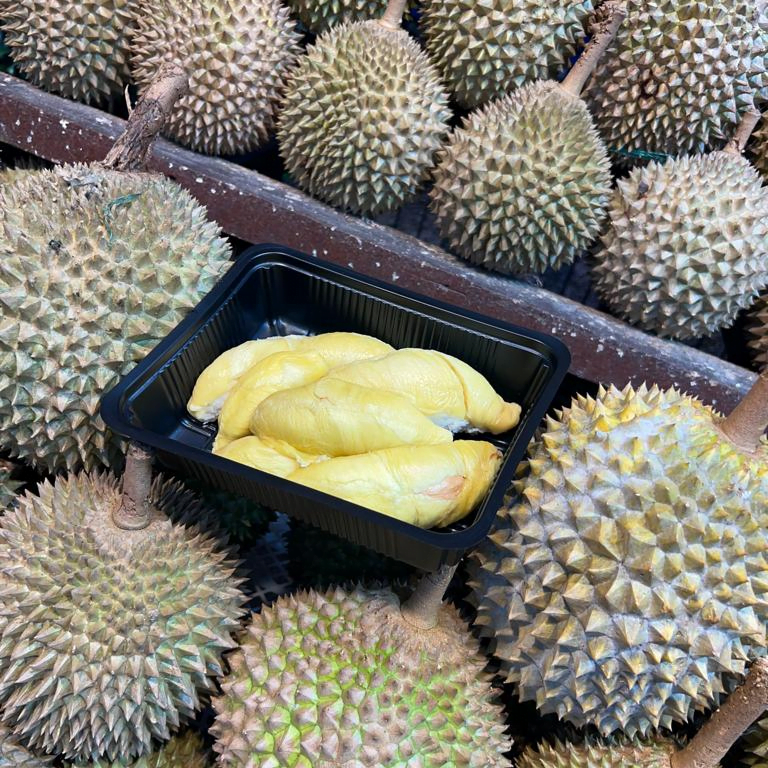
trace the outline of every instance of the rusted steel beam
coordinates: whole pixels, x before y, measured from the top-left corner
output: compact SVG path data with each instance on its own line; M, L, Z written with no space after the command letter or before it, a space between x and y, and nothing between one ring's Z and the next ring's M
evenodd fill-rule
M687 346L654 338L606 315L539 288L475 269L441 250L382 225L343 214L283 184L226 161L196 154L160 139L155 147L150 167L176 180L203 202L225 231L246 241L280 243L383 280L471 310L556 335L567 343L573 354L572 373L592 381L617 384L655 382L662 386L676 385L728 412L755 378L752 373ZM125 123L109 114L44 93L13 77L0 75L0 141L57 162L101 160Z

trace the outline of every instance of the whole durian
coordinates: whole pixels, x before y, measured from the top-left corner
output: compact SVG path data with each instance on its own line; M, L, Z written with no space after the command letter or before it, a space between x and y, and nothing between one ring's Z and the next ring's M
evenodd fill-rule
M359 587L349 592L338 588L323 594L311 590L283 598L254 617L238 651L229 657L231 673L222 683L223 695L213 701L218 715L212 729L221 766L287 768L329 768L342 765L387 768L412 765L423 768L466 767L488 768L508 764L502 753L509 748L500 707L494 704L483 660L454 609L444 606L431 621L423 621L423 611L401 603L390 589L365 590Z
M168 742L152 753L129 761L119 759L113 762L98 760L88 763L82 763L67 766L66 768L207 768L211 764L201 738L197 733L188 732L182 735L175 736Z
M602 136L617 158L643 158L648 152L675 155L707 151L728 139L743 110L751 104L754 91L768 86L768 18L763 4L744 0L629 0L628 20L598 67L584 94Z
M430 201L441 233L461 257L500 272L524 273L543 271L570 262L597 237L606 215L611 186L610 161L590 115L579 95L583 84L623 18L623 8L616 2L605 3L599 14L605 17L590 45L563 83L544 81L530 83L471 114L453 134L439 157Z
M610 226L603 236L603 247L594 260L595 288L615 313L635 325L664 337L685 339L707 335L732 323L740 309L749 306L768 283L768 199L759 174L740 153L760 113L746 112L737 137L723 150L704 155L686 156L661 164L653 162L646 167L633 169L628 178L619 181L610 209Z
M11 472L4 466L0 463L0 514L14 502L19 491L23 484L12 479Z
M42 757L36 755L29 751L26 747L19 743L12 731L4 726L0 725L0 765L3 768L48 768L52 763L54 758L50 756Z
M683 721L717 703L729 680L742 673L748 659L765 653L768 606L768 447L762 435L763 426L744 418L768 404L768 381L761 378L741 405L725 421L708 406L675 390L601 388L597 397L579 397L548 422L545 431L530 451L529 474L515 483L510 504L499 511L492 534L473 554L471 583L478 610L477 624L521 698L578 726L593 724L605 735L619 728L631 736Z
M145 458L131 458L130 452L122 497L119 482L109 475L78 475L40 484L37 496L27 494L0 519L0 697L2 720L32 747L76 761L129 759L150 752L153 739L167 740L180 723L193 717L214 687L214 679L223 674L222 654L236 646L230 634L238 628L244 600L232 564L205 527L204 511L198 499L181 486L158 478L151 486Z
M448 131L447 97L437 72L415 40L399 27L405 0L390 0L386 15L379 20L342 24L320 36L290 75L278 125L280 152L290 173L304 190L328 203L353 212L371 215L397 208L413 196L432 168L434 155Z
M464 0L424 0L422 8L424 33L427 50L459 104L472 109L534 80L553 79L564 68L584 37L586 20L600 0L552 0L542 3L531 0L491 0L487 2L468 2Z
M387 0L288 0L288 4L305 27L312 32L319 33L342 23L373 19L381 15L386 10Z
M176 141L197 151L215 155L224 155L248 152L266 141L274 123L278 101L282 93L287 72L297 60L299 39L288 11L279 0L220 0L202 3L197 0L140 0L135 4L134 15L136 28L131 37L131 69L136 82L142 89L150 83L160 62L167 59L178 61L190 76L190 89L177 101L164 132Z
M75 0L0 0L0 19L6 44L17 67L31 82L50 92L88 103L101 103L111 96L121 94L130 77L128 65L128 30L130 22L130 0L88 0L82 3Z

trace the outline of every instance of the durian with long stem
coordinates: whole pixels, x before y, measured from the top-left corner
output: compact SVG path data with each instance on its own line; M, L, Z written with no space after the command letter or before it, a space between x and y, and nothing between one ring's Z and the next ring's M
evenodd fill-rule
M442 235L449 241L452 249L461 257L496 271L516 273L538 272L570 262L595 240L606 217L611 185L610 164L607 151L579 94L590 74L624 19L625 10L622 2L605 3L597 13L592 40L562 84L549 79L528 84L472 113L454 133L440 154L430 201Z
M282 598L253 617L239 649L229 657L231 672L222 683L222 695L213 701L217 717L212 728L220 764L226 768L269 766L276 768L330 768L341 765L361 765L388 768L412 764L428 768L489 768L506 766L510 739L505 735L502 714L474 642L454 608L440 603L455 567L443 567L438 573L425 575L410 598L403 604L391 589L337 588L321 593L311 590Z
M380 20L342 24L320 36L289 77L278 123L279 150L289 172L305 191L339 208L368 215L397 208L414 196L434 165L434 156L448 132L448 100L438 73L418 44L400 26L406 0L390 0Z
M662 164L655 162L632 171L627 179L620 180L610 207L610 225L602 237L603 247L594 259L595 288L614 312L633 324L664 337L687 339L704 336L733 323L739 311L752 303L759 292L768 285L768 199L760 175L742 155L747 140L761 115L753 108L745 112L732 140L723 150L704 155L684 156Z

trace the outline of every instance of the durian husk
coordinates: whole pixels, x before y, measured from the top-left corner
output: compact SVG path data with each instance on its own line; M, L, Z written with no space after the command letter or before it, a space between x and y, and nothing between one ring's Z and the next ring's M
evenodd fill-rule
M99 415L100 398L209 291L227 267L231 249L216 224L207 219L205 209L177 184L160 176L102 170L96 166L74 165L21 174L13 183L0 185L0 359L0 447L47 471L122 465L122 443L108 430Z
M89 0L82 2L70 0L0 0L0 24L14 63L29 81L49 92L87 103L103 103L111 96L120 95L130 79L128 64L128 32L131 19L129 0Z
M752 160L755 166L762 174L764 179L768 179L768 122L764 118L761 124L755 132L752 144Z
M54 756L39 756L31 752L19 742L12 730L0 724L0 765L4 768L48 768L54 761Z
M178 99L166 124L165 134L187 147L210 155L229 155L249 152L267 141L274 124L278 102L282 94L287 73L293 67L300 52L298 36L288 11L279 0L219 0L214 3L201 3L188 0L139 0L135 5L134 16L136 28L132 35L131 71L140 89L147 88L163 59L175 59L190 76L190 90Z
M741 759L741 765L751 768L768 768L768 716L758 721L745 735L743 742L744 753Z
M313 768L420 765L424 768L507 766L503 753L509 748L501 714L474 643L453 608L442 607L437 628L419 631L402 617L398 598L389 589L367 590L359 587L347 592L339 588L323 593L309 591L282 598L254 617L241 642L241 648L229 657L231 673L222 683L223 694L213 701L218 716L211 730L221 765L236 768L250 766Z
M37 495L27 494L0 519L0 703L3 721L33 748L78 762L128 760L150 753L154 740L167 741L180 724L191 719L215 689L215 679L224 674L222 654L236 647L231 634L238 629L245 599L223 543L210 534L207 513L197 498L177 484L157 478L151 486L148 528L124 531L113 523L113 514L122 506L120 483L110 475L82 474L40 484Z
M552 743L542 743L535 748L529 747L517 760L517 768L671 768L670 758L677 750L676 741L664 738L658 738L652 741L642 742L623 739L614 739L609 741L593 740L579 745L556 740Z
M403 30L385 29L377 20L339 25L318 38L289 77L278 125L279 150L291 175L304 190L330 204L355 213L373 215L397 208L414 196L434 164L434 156L448 132L448 99L437 71L415 41Z
M0 462L0 513L15 503L17 495L23 484L12 479L12 472Z
M376 19L382 16L387 6L387 0L288 0L288 5L301 22L309 31L318 34L343 23Z
M182 735L175 736L169 741L148 755L127 761L120 759L113 761L98 760L90 763L81 763L68 765L64 768L208 768L211 764L208 752L204 747L202 738L194 732L188 732Z
M751 307L748 314L748 322L747 329L749 337L748 346L752 359L753 366L758 370L763 369L768 363L768 294L762 293Z

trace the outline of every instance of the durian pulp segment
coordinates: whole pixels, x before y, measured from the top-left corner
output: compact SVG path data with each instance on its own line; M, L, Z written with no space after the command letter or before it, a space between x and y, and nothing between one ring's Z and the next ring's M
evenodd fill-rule
M439 627L425 632L416 630L401 618L398 598L389 590L365 590L359 587L349 592L337 588L322 595L312 590L285 597L255 615L238 651L229 657L232 672L222 683L223 694L213 701L217 714L212 730L220 763L228 768L259 765L277 768L329 768L340 765L392 768L409 764L430 768L499 768L508 764L503 754L509 747L500 706L496 704L474 642L452 607L442 608Z
M553 79L566 68L569 60L576 52L584 36L586 21L598 3L591 0L549 0L543 3L536 0L485 0L481 2L462 0L426 0L423 4L423 27L427 49L457 101L466 108L473 109L533 81Z
M717 705L726 684L743 673L747 660L765 652L768 611L768 539L763 535L768 523L768 449L764 439L755 457L738 451L713 425L714 411L677 391L601 389L597 398L579 397L555 419L547 419L546 430L530 451L529 474L515 483L511 505L500 510L491 536L472 554L471 584L478 607L477 627L490 640L509 682L516 684L521 700L535 701L541 713L555 713L578 727L592 723L605 736L619 728L630 736L688 721L694 713Z
M414 196L434 165L434 156L448 132L448 100L437 71L415 41L403 30L387 30L375 21L343 24L318 37L289 77L278 125L280 152L290 173L304 190L332 205L368 216L397 208Z
M210 760L200 736L193 732L187 732L182 735L175 736L150 754L141 757L128 763L119 759L115 761L100 760L90 763L80 763L66 766L66 768L208 768Z
M0 0L0 23L13 60L29 81L49 92L87 103L103 103L111 96L121 95L130 78L128 63L128 32L131 21L130 0Z
M652 742L642 742L621 740L599 741L577 745L557 740L552 743L542 743L535 747L529 747L518 759L518 768L671 768L670 756L676 751L676 744L671 740L659 739Z
M664 337L687 339L711 334L714 330L731 325L740 309L747 307L768 283L768 201L760 176L745 158L726 152L716 152L703 156L685 156L662 165L654 162L643 168L634 169L628 178L619 181L610 207L610 227L603 236L603 248L594 259L595 288L617 314L635 325Z
M701 152L721 146L729 137L742 112L750 105L756 91L768 86L768 19L764 4L748 0L666 0L628 0L628 16L611 47L598 65L584 95L601 135L616 159L641 163L644 153L665 153L673 157L687 153ZM639 157L627 157L625 152L640 152Z
M190 78L190 90L178 99L165 129L167 135L182 144L200 152L213 155L229 155L249 152L265 142L273 128L277 107L285 82L286 74L294 64L300 52L298 35L286 7L278 0L219 0L202 4L193 0L139 0L135 5L131 65L134 78L141 90L149 85L160 63L169 57L182 63Z

